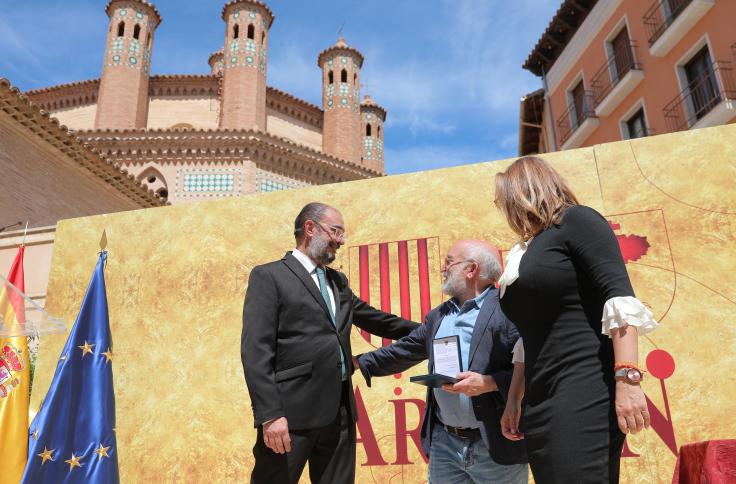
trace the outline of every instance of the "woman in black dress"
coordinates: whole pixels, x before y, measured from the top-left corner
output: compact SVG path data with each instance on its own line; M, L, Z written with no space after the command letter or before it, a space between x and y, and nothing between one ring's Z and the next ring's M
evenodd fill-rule
M500 282L501 306L506 315L515 323L523 339L526 383L524 422L522 428L527 444L531 469L536 483L618 483L619 459L626 433L635 433L649 426L649 417L643 392L639 384L642 372L638 365L638 336L657 327L650 311L635 298L615 235L606 220L595 210L579 204L562 177L540 157L525 157L515 161L506 171L496 175L495 202L520 240L511 250Z

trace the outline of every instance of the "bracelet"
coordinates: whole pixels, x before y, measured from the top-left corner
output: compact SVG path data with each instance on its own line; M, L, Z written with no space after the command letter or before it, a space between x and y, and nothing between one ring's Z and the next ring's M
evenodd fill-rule
M645 373L645 370L644 370L638 366L639 365L634 362L628 361L624 361L620 362L616 362L614 365L614 371L623 368L630 368L635 369L641 372L641 373Z

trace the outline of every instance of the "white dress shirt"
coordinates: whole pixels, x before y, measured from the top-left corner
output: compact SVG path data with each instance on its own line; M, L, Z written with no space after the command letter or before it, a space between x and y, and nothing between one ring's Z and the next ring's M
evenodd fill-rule
M292 255L297 259L310 275L319 290L319 280L316 271L317 265L305 254L297 249L293 249ZM332 312L336 317L336 307L334 294L330 283L328 279L327 284L327 290L329 295Z

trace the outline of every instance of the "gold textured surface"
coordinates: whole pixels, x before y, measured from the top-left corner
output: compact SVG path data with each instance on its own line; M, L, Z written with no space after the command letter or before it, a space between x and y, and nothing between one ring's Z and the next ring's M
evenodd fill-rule
M433 306L439 302L439 259L458 238L485 238L506 251L515 239L493 204L493 175L511 162L506 160L455 168L230 199L62 221L57 230L47 301L48 311L73 323L95 263L101 234L106 230L109 254L106 276L115 355L114 372L117 409L117 438L122 482L245 482L253 464L251 451L255 436L239 354L242 302L249 271L255 265L281 257L293 244L291 229L296 212L308 201L320 200L338 207L345 217L349 239L335 264L349 274L357 294L357 245L431 237L430 272ZM661 319L661 328L640 341L641 364L649 352L658 348L672 354L676 367L673 375L662 381L650 375L644 383L646 393L665 420L669 403L670 422L629 439L630 450L640 456L622 459L622 482L670 482L676 458L661 436L673 428L677 446L696 441L736 436L736 352L736 248L736 124L551 154L546 157L567 179L582 202L597 209L618 225L617 235L647 237L648 251L627 265L637 294ZM408 383L408 377L425 370L421 364L399 378L385 377L368 389L359 377L355 380L367 408L384 464L367 466L363 444L358 445L357 482L425 482L427 469L411 440L407 439L411 465L396 465L395 411L398 400L424 399L423 387ZM35 409L49 385L65 335L42 339L32 405ZM405 404L409 430L418 425L418 409L410 402ZM355 330L353 340L356 353L372 348ZM378 306L378 286L371 274L372 302ZM392 293L394 311L398 309L397 295Z

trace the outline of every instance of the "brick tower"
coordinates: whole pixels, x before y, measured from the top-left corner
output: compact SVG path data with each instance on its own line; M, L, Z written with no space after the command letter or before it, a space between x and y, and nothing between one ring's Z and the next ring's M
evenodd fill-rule
M107 36L103 67L98 94L95 129L114 128L121 129L146 127L148 112L148 91L152 49L155 30L162 20L155 6L143 0L110 0L105 10L110 20Z
M257 0L232 0L225 5L222 12L222 17L226 24L226 31L223 67L223 85L220 127L234 129L253 129L266 130L266 86L268 31L274 19L273 14L266 4Z
M214 52L210 55L208 59L208 63L211 69L211 74L215 76L221 76L223 73L223 62L224 58L223 49L219 49L221 50Z
M364 58L360 52L346 44L341 36L337 43L320 53L318 60L318 66L323 70L323 91L322 95L324 115L323 132L323 151L336 157L356 163L361 163L362 140L361 135L360 90L360 71Z
M386 118L386 111L372 99L367 94L360 105L361 123L363 136L362 153L363 164L368 167L380 172L384 172L384 125Z

